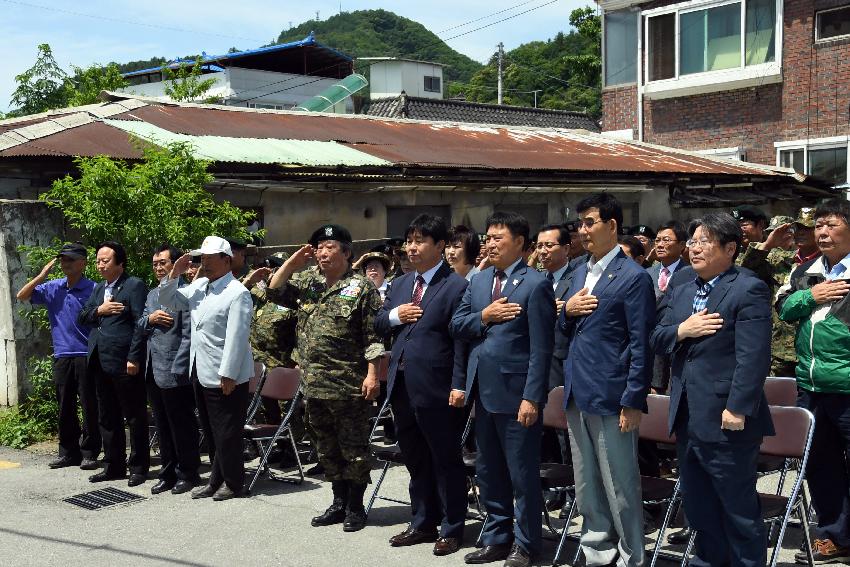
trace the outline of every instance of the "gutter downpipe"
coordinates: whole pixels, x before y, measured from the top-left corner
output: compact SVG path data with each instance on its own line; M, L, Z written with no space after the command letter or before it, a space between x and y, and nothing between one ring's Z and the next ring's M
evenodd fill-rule
M643 142L644 138L643 98L643 90L644 86L643 75L643 62L645 59L643 55L643 25L641 12L640 8L637 8L637 23L638 29L637 38L638 42L637 57L637 101L638 141Z

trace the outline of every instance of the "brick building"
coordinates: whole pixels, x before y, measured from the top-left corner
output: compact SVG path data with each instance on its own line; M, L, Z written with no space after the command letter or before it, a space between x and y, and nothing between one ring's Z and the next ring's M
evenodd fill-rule
M839 186L850 182L848 143L850 139L850 0L597 0L603 12L603 132L609 135L759 163L786 167L830 181Z

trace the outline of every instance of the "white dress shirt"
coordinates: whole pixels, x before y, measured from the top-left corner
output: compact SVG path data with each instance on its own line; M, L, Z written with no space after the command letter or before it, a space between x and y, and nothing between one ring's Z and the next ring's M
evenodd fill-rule
M563 267L559 269L552 273L553 279L552 283L553 287L553 290L556 289L558 284L563 277L564 273L565 273L569 266L569 261Z
M422 296L423 298L431 281L436 273L443 264L443 260L440 260L436 265L424 273L420 274L417 271L414 276L414 291L416 286L416 281L421 274L424 281L422 288ZM399 307L395 307L390 312L388 317L391 326L397 326L402 324L398 314Z
M614 248L610 251L597 262L592 255L588 262L587 267L587 273L584 287L588 289L588 294L592 294L593 289L598 282L606 268L621 250L619 246L615 244Z
M195 367L200 385L209 388L220 387L221 377L232 379L238 384L247 382L254 373L254 365L249 338L253 307L250 292L229 272L211 283L206 276L178 289L179 279L164 278L160 291L160 303L167 307L190 310L191 326L190 370Z
M504 270L505 277L500 279L500 289L503 291L508 280L511 275L524 259L521 256L513 263ZM495 276L493 283L491 287L491 293L495 288L496 280ZM495 271L499 271L497 268Z

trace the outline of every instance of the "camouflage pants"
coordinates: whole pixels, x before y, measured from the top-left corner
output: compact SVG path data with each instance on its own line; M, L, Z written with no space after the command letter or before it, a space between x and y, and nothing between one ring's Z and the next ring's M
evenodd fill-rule
M777 357L772 357L771 362L770 376L781 377L796 377L796 362L783 360Z
M331 481L338 480L347 480L356 483L368 483L370 479L369 442L369 420L371 403L362 399L346 400L326 400L309 398L307 402L307 412L310 425L315 432L317 450L320 464L324 467L326 479Z

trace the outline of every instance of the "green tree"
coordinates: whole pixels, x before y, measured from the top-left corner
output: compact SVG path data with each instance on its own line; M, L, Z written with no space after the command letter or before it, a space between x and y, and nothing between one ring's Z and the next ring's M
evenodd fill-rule
M205 79L201 78L203 74L199 56L191 67L182 62L176 71L164 66L163 70L165 94L177 102L193 102L216 103L221 101L220 97L205 97L206 94L215 83L215 79L211 78Z
M38 46L38 56L33 66L15 77L17 87L11 96L11 104L17 107L13 114L20 115L26 115L44 112L51 109L65 107L67 100L67 92L64 86L67 75L59 66L54 57L50 45L45 43Z
M112 63L106 66L96 65L85 68L73 66L74 73L72 77L66 77L65 86L67 93L67 106L80 106L99 102L99 93L104 90L113 91L126 87L128 84L121 74L116 64Z
M91 246L106 240L117 240L127 248L129 273L153 282L150 254L155 247L164 242L186 249L196 248L206 235L216 234L225 237L248 238L246 228L255 214L242 210L227 202L215 202L205 187L214 177L207 171L209 163L195 158L189 144L175 144L166 148L146 147L144 161L131 165L105 156L75 159L80 175L76 179L70 176L57 180L42 198L51 206L61 209L70 226L80 232L84 242Z

